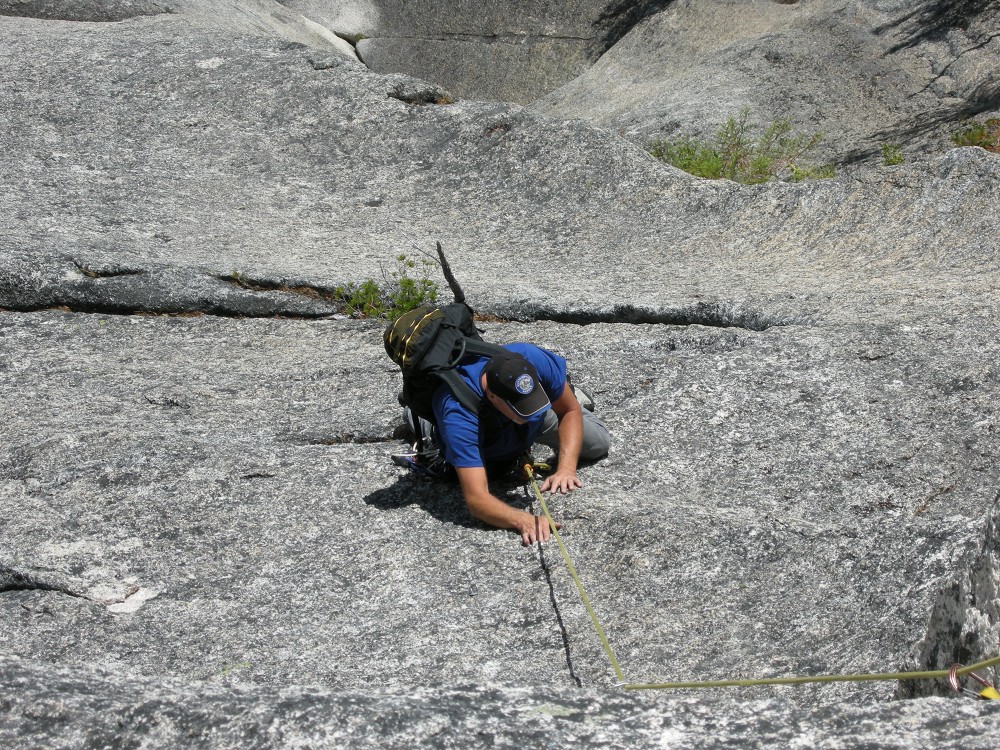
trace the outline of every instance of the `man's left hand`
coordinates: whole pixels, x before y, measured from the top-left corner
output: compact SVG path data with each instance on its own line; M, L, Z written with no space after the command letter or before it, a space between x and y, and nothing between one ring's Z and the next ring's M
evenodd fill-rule
M582 487L582 483L579 479L574 471L562 471L557 471L546 478L540 487L540 491L565 494Z

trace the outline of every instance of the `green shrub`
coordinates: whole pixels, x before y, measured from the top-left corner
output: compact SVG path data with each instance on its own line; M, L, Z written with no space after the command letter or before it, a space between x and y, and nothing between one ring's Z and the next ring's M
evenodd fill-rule
M818 166L806 165L800 166L792 163L789 167L790 174L787 179L791 182L797 182L806 180L821 179L829 179L836 177L836 171L834 166L830 164Z
M418 263L401 254L396 259L396 268L389 273L383 268L381 284L372 278L359 283L350 283L335 289L332 296L340 300L343 312L354 317L395 319L406 312L423 304L433 303L437 300L438 286L428 275L429 269L435 265L431 260L420 260L419 275L412 275L418 268Z
M972 121L965 123L961 130L952 135L952 141L958 146L978 146L994 153L1000 153L1000 119L992 118L984 122Z
M712 141L701 141L685 135L673 141L663 139L654 141L649 148L650 153L657 158L696 176L711 179L724 178L746 184L759 184L774 178L795 181L805 179L829 178L835 176L833 165L815 166L803 161L804 157L822 141L822 134L794 134L788 119L774 121L755 136L755 128L750 122L749 110L744 110L736 117L729 117L716 133Z
M268 291L275 290L320 299L337 306L340 312L358 318L383 318L394 320L406 312L423 304L430 304L436 302L438 291L437 284L428 277L429 269L437 265L432 260L421 260L420 265L401 254L395 258L395 269L391 272L382 267L382 280L368 279L359 283L353 282L331 289L308 286L294 286L266 281L256 281L246 274L237 270L219 278L241 288L256 291Z
M881 148L883 159L883 164L886 166L893 166L901 164L905 161L901 150L899 146L895 144L887 144L882 144Z

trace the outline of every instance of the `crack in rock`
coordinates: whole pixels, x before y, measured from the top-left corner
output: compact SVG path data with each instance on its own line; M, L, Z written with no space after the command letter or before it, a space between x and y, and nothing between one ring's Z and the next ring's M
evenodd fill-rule
M210 274L166 267L146 270L122 266L91 266L78 259L71 259L76 277L68 282L55 266L49 272L50 281L30 287L0 285L0 309L28 312L56 309L72 312L123 315L145 314L162 315L216 315L222 317L313 319L348 317L344 310L346 301L345 286L330 287L293 279L255 277L240 271ZM700 302L689 306L663 309L622 303L606 309L561 309L527 303L511 304L483 313L479 319L526 322L545 321L582 325L597 323L655 324L681 326L694 325L764 331L772 327L811 324L804 315L780 314L734 302ZM437 102L442 89L406 78L400 85L416 85L399 93L401 101L420 103ZM507 132L509 123L495 123L496 132ZM150 401L162 406L183 405Z
M243 290L255 292L280 292L307 297L338 305L344 303L344 297L338 288L334 288L287 281L255 278L241 272L235 271L228 275L216 275L214 278Z
M541 544L537 544L539 560L545 578L549 593L549 598L552 605L560 635L569 675L574 684L578 687L582 687L582 682L575 670L572 655L572 651L569 634L564 621L557 599L551 573L551 568L545 556L545 551Z
M440 105L453 104L457 100L451 93L439 86L414 79L397 80L393 87L387 92L387 96L405 103L418 106L431 104Z
M24 573L4 564L0 563L0 593L39 591L62 594L104 606L111 612L117 614L129 614L135 612L147 601L158 596L160 592L155 589L146 588L138 585L131 585L122 593L109 596L101 596L82 594L66 586L46 582L33 575ZM101 589L100 586L90 592Z
M779 317L731 303L699 303L690 307L673 310L658 310L630 305L618 305L607 311L565 310L543 307L519 307L520 314L512 314L506 317L523 322L533 322L541 320L578 325L587 325L599 323L652 324L683 326L694 325L728 328L739 328L757 332L765 331L769 328L800 324L806 324L805 320Z
M984 545L972 558L966 570L941 588L929 619L925 636L915 648L912 657L918 670L947 669L954 663L967 665L993 658L1000 654L1000 493L997 493L986 525ZM944 681L902 681L897 688L897 697L904 698L953 694ZM995 685L1000 670L993 668L991 677Z
M144 399L151 405L169 408L191 409L191 405L189 403L167 396L144 394Z
M385 39L403 39L408 40L477 42L485 44L492 44L531 45L550 41L590 43L594 40L589 37L552 34L524 34L513 32L500 32L488 35L456 33L445 33L438 37L385 37Z
M173 9L160 3L141 0L77 0L70 2L55 0L0 0L0 16L10 16L48 20L86 22L118 22L140 17L173 14Z
M134 276L148 273L141 269L128 268L119 266L100 268L94 268L76 259L72 259L74 264L82 275L92 279L107 278L112 278L124 276Z
M0 563L0 593L24 591L45 591L65 594L74 598L87 599L89 598L65 587L48 583L40 580L36 577L19 571Z
M280 317L300 319L326 318L339 314L340 300L331 290L249 279L238 272L225 276L169 267L142 269L120 266L92 266L79 259L63 258L35 272L37 277L29 282L16 276L0 280L0 308L24 312L57 309L73 312L121 315L146 314L168 314L176 315L207 314L225 317ZM70 265L71 273L67 275L64 263Z
M302 444L307 445L322 445L373 444L394 442L398 439L393 436L377 435L348 432L337 435L308 437L301 439Z

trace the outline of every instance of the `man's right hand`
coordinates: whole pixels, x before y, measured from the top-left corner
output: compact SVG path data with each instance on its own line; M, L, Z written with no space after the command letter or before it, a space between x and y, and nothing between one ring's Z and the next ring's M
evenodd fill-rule
M529 546L537 542L545 542L549 540L552 534L548 519L544 516L532 515L524 512L525 518L518 523L516 530L520 533L523 546ZM560 523L554 522L557 529L561 528Z
M520 534L522 542L526 547L538 541L545 542L551 538L551 529L546 516L536 516L513 507L492 495L489 491L486 471L483 467L455 468L468 508L474 517L491 525L503 528L510 528ZM561 528L557 522L555 528Z

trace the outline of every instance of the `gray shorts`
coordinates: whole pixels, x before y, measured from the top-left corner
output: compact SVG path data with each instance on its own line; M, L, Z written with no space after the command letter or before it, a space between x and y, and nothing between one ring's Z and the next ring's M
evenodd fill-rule
M609 432L603 421L592 412L583 407L583 438L580 455L580 459L589 461L601 458L608 454L610 447L611 440ZM542 432L537 436L535 442L551 448L558 453L559 446L558 419L551 409L546 414Z

